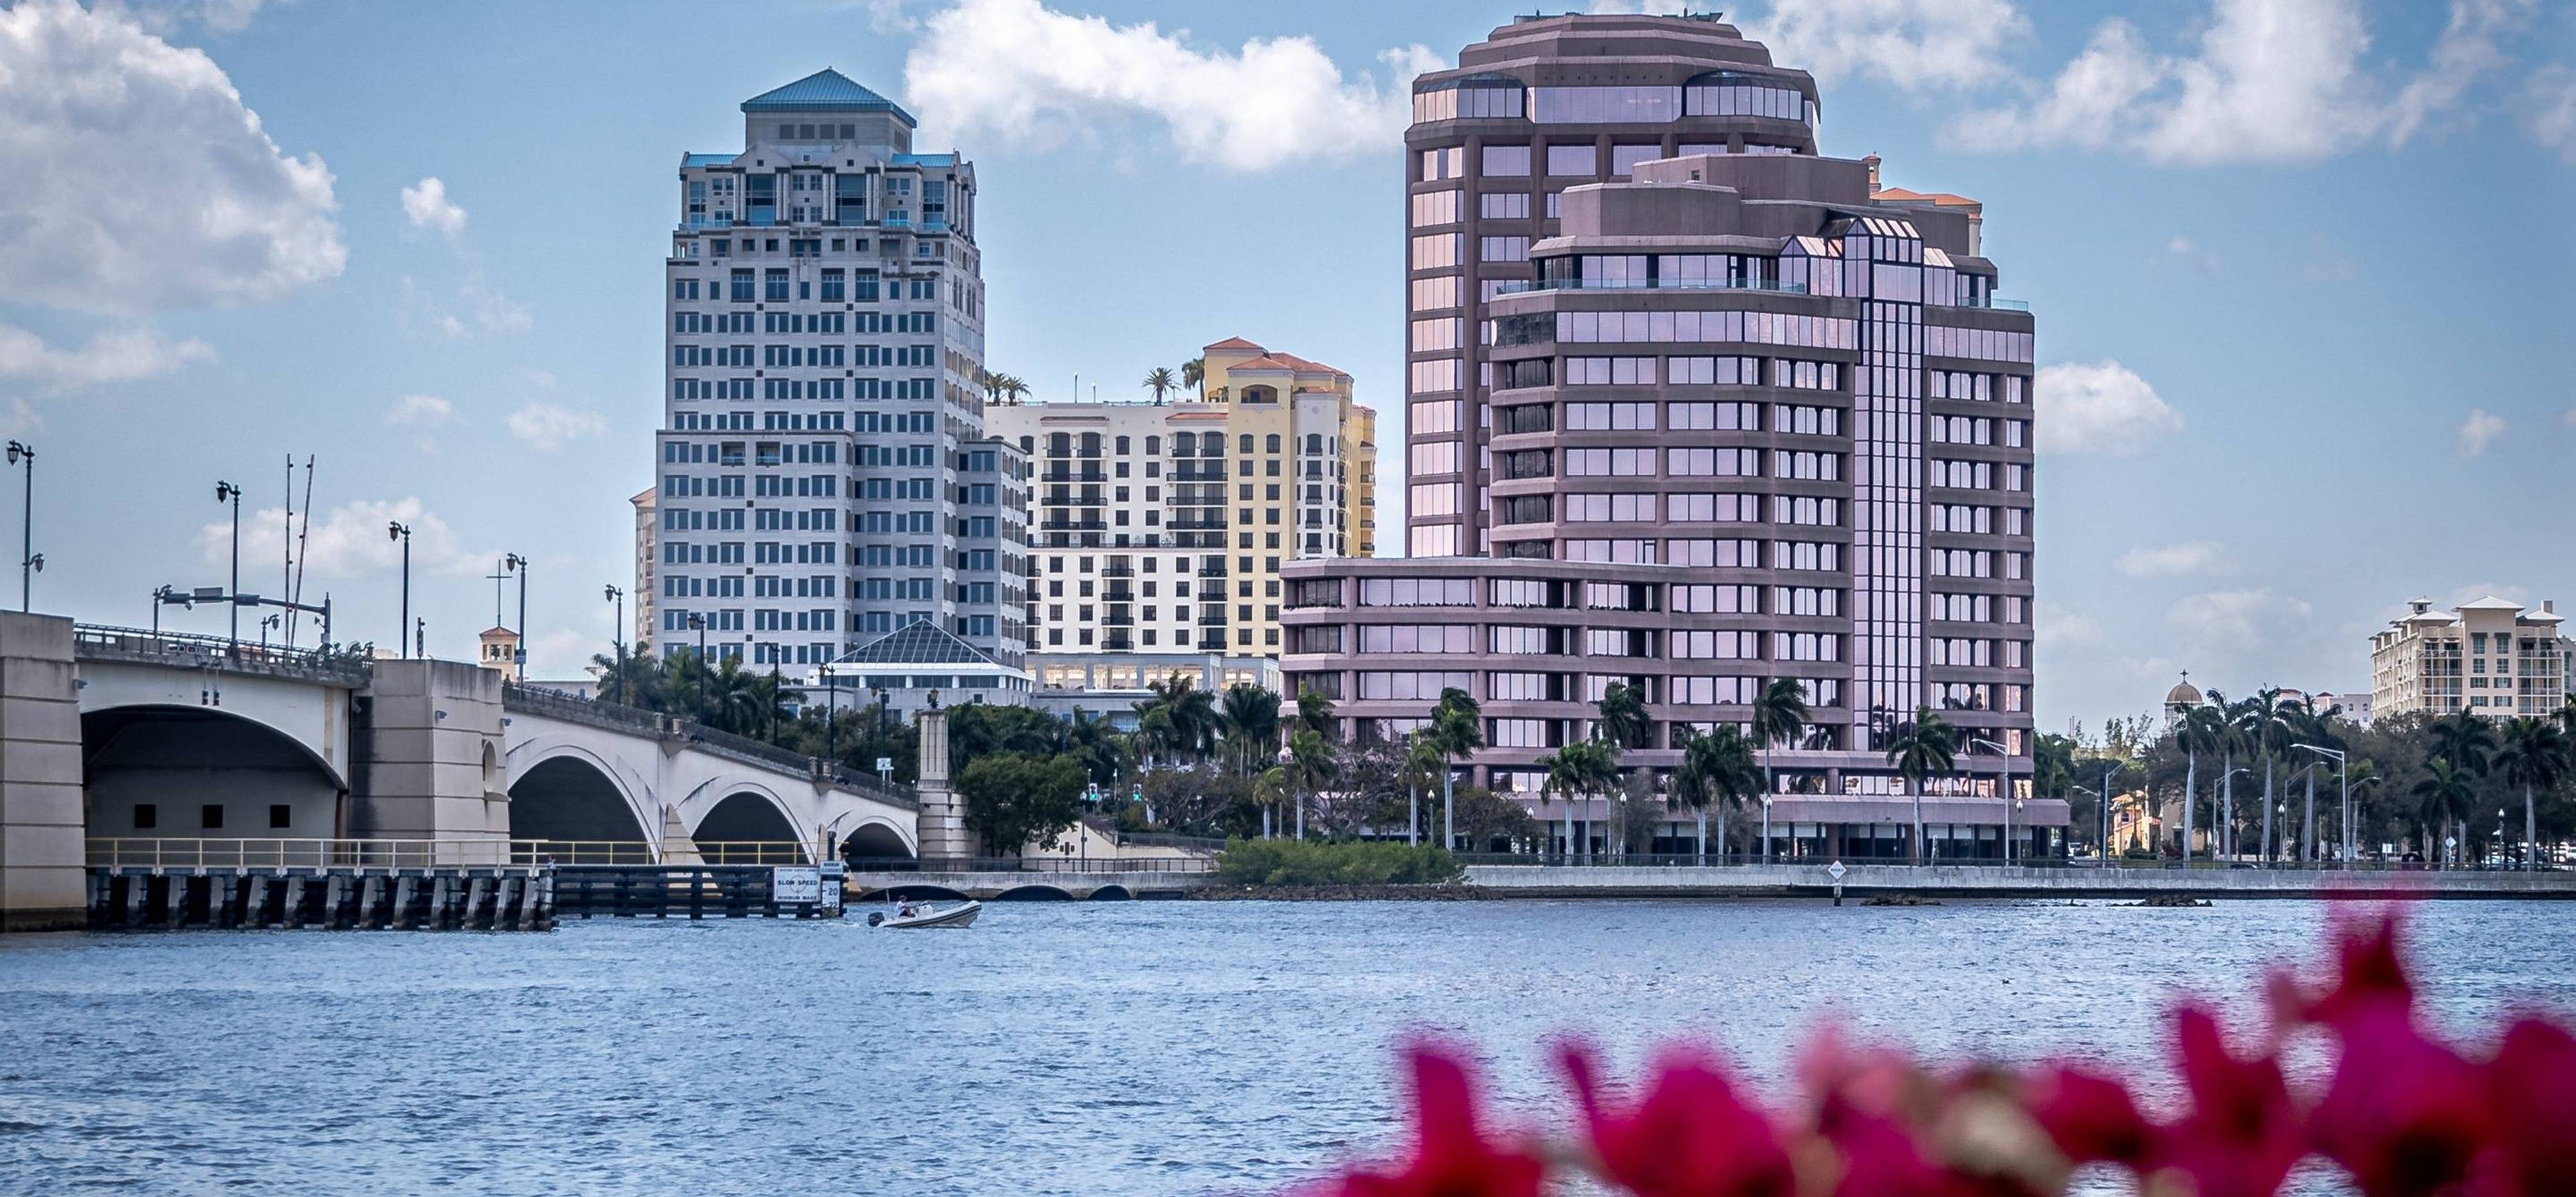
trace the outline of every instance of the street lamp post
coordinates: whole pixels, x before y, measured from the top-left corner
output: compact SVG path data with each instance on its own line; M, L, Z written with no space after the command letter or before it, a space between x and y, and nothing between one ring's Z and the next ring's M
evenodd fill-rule
M1761 861L1766 865L1771 862L1770 816L1774 799L1773 794L1766 791L1761 799L1762 817L1762 848Z
M218 504L230 503L232 511L230 597L230 622L229 639L232 653L238 657L239 581L239 523L241 488L220 479L215 490Z
M2293 751L2304 750L2334 759L2338 763L2341 788L2341 837L2342 842L2341 863L2345 869L2351 868L2355 850L2348 756L2344 750L2306 743L2292 745Z
M412 528L398 521L388 521L389 539L399 541L402 545L400 596L402 618L398 626L398 647L407 660L411 655L411 639L412 621L409 609L409 571Z
M519 581L518 638L513 664L519 680L526 681L527 641L526 612L528 579L531 561L522 555L511 553L505 557L504 571L516 572Z
M621 703L625 701L625 681L624 650L622 638L623 624L623 607L622 602L625 592L616 585L605 585L603 597L614 604L612 639L615 672L612 691L616 697L611 700Z
M699 634L695 663L697 678L697 708L695 714L699 722L705 723L705 693L707 668L706 657L706 621L701 613L691 612L687 619L688 626Z
M35 451L24 442L13 439L6 444L6 458L11 465L23 465L25 470L22 518L22 612L31 611L32 573L41 569L41 557L32 552L32 479Z
M1302 842L1303 834L1304 816L1302 794L1292 783L1291 787L1294 812L1294 838ZM1276 755L1275 761L1282 771L1283 779L1287 777L1295 761L1295 756L1284 743Z

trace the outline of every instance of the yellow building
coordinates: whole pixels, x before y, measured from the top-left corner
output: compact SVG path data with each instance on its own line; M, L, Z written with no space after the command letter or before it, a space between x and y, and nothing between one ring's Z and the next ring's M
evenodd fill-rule
M1031 461L1029 622L1033 653L1191 652L1275 656L1280 652L1281 563L1301 557L1373 556L1375 535L1375 413L1354 401L1350 374L1235 337L1204 347L1199 393L1181 401L1083 402L988 406L987 432L1021 446Z
M523 681L523 663L519 651L521 640L519 634L506 626L495 626L479 634L479 664L484 668L497 671L510 681Z

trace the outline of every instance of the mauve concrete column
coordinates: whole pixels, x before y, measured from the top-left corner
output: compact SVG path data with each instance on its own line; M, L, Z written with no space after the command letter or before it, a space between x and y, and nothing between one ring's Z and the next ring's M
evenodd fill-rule
M508 795L502 774L505 751L500 673L461 662L416 659L372 662L363 782L352 794L351 835L364 839L505 840L509 831Z
M74 929L86 924L82 735L71 619L19 613L0 613L0 931Z

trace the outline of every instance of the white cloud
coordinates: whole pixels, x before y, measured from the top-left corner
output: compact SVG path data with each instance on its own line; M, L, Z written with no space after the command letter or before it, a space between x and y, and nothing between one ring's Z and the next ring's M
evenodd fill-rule
M2457 108L2473 86L2509 64L2498 42L2520 34L2535 11L2536 0L2451 0L2448 22L2430 53L2428 67L2400 91L2393 106L2389 136L2392 143L2402 144L2430 120Z
M2161 546L2142 546L2123 553L2114 562L2114 570L2131 578L2178 577L2232 572L2233 566L2218 543L2204 540Z
M2035 380L2036 451L2047 454L2131 456L2143 451L2156 437L2182 429L2183 415L2162 400L2146 380L2114 361L2099 362L2051 365L2040 370Z
M194 21L215 32L237 32L248 27L257 15L272 0L103 0L95 6L102 11L127 13L144 27L157 33L167 33Z
M18 435L31 432L43 425L41 419L24 399L11 399L6 409L0 409L0 435Z
M385 423L399 426L434 427L444 424L453 416L453 404L445 399L425 394L416 394L401 397L386 414Z
M2505 431L2506 423L2503 418L2486 412L2482 409L2473 409L2455 429L2455 438L2458 451L2465 456L2477 456L2483 454L2493 441Z
M403 297L402 318L406 325L416 319L446 338L461 339L479 334L507 334L528 332L533 322L527 310L488 284L478 270L470 272L458 293L459 308L453 309L425 295L413 279L406 275L402 281Z
M313 576L329 578L392 576L402 565L402 544L388 535L388 523L399 522L411 527L411 564L415 575L476 576L489 569L499 552L464 549L453 529L414 496L395 500L363 500L344 504L311 523L303 550L305 567ZM282 559L284 508L267 508L241 516L241 560L273 562ZM232 524L228 517L202 526L198 540L207 562L229 562Z
M2168 251L2177 255L2189 255L2195 252L2196 247L2194 242L2186 236L2176 234L2168 243Z
M243 304L270 300L342 272L347 255L334 222L333 178L318 155L284 156L220 68L201 51L170 47L119 11L87 11L62 0L33 0L0 12L0 178L0 294L78 310L124 313L179 306Z
M214 360L213 348L193 338L174 342L151 328L134 328L98 333L79 349L59 349L48 345L33 332L0 323L0 379L23 379L51 392L102 384L132 382L173 372L190 363Z
M468 219L464 209L448 198L443 181L433 175L422 179L416 184L402 188L400 194L401 206L408 221L413 227L434 230L451 239L462 236Z
M1803 67L1825 82L1864 73L1907 90L1959 87L1988 82L2000 77L2003 47L2029 33L2029 21L2010 0L1775 0L1767 19L1743 23L1747 36L1767 43L1779 63Z
M2070 649L2095 647L2106 642L2101 625L2093 618L2054 602L2040 600L2037 605L2032 625L2035 643L2042 649Z
M2261 653L2271 660L2283 646L2306 641L2314 634L2313 608L2305 601L2263 588L2205 593L2184 599L2171 606L2167 620L2176 633L2185 660L2231 662Z
M532 402L507 417L506 424L512 435L541 451L552 451L570 442L604 434L607 429L606 421L598 413L568 408L547 402Z
M2526 87L2522 105L2529 134L2541 145L2557 150L2565 161L2576 162L2576 71L2562 65L2553 64L2534 72Z
M1166 34L1151 22L1116 27L1103 19L1053 11L1036 0L962 0L932 17L906 61L907 96L917 110L936 113L960 129L990 131L1009 139L1043 144L1087 134L1117 117L1159 122L1184 159L1252 173L1296 161L1393 152L1409 119L1409 79L1445 64L1421 46L1386 52L1389 84L1365 73L1346 76L1308 36L1252 38L1237 53L1193 48L1182 33Z
M2167 66L2150 53L2135 27L2117 18L2103 22L2085 49L2060 72L2046 94L2027 110L2002 109L1972 112L1953 125L1951 137L1972 149L2002 150L2038 145L2070 145L2098 149L2113 143L2122 118L2143 95L2159 85Z
M2385 86L2363 69L2370 43L2357 0L2212 0L2212 13L2193 55L2169 56L2152 52L2136 28L2117 18L2107 20L2045 90L2027 105L1971 112L1952 125L1951 138L1971 148L2004 149L2059 145L2130 149L2165 164L2296 163L2319 160L2389 131L2402 139L2433 111L2456 105L2469 83L2447 91L2458 64L2477 55L2478 38L2497 27L2476 15L2486 9L2511 9L2524 0L2457 0L2468 16L2457 14L2419 88L2394 103L2378 99Z

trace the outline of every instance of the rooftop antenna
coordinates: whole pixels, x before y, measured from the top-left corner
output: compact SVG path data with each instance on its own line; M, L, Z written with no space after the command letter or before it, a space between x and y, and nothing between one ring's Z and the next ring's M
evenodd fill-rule
M294 502L294 464L291 452L285 456L285 508L281 537L281 594L291 601L293 560ZM291 636L287 641L287 648L292 648Z

